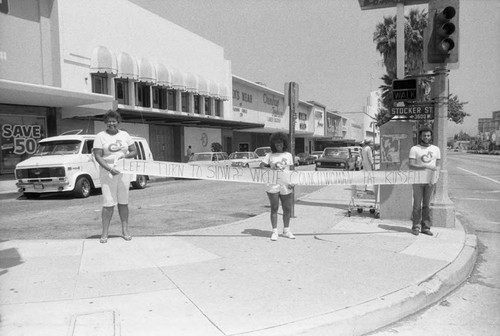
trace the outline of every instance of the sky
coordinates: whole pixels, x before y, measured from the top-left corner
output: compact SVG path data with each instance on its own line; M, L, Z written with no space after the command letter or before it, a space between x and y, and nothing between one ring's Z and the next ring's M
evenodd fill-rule
M301 100L319 102L331 110L342 112L364 111L370 90L376 90L382 83L381 78L385 72L381 55L376 51L372 36L377 23L382 22L384 16L396 15L396 7L361 11L358 0L130 0L135 3L180 26L224 48L225 58L231 61L233 74L251 81L265 83L269 88L283 92L284 83L292 81L299 83L299 96ZM463 108L470 115L461 126L450 122L447 128L448 135L456 134L461 130L471 135L477 135L477 118L491 118L492 112L500 110L500 11L500 0L460 0L459 21L459 56L460 62L459 69L450 71L449 79L450 93L457 94L460 101L469 103ZM427 9L427 5L419 5L418 9ZM406 12L413 6L405 6Z

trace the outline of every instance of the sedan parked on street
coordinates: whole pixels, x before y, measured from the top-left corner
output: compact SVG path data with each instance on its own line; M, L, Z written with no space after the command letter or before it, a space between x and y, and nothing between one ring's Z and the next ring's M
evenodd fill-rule
M254 152L235 152L231 154L230 153L229 159L231 162L231 166L251 168L259 167L260 163L262 162L258 155Z
M297 153L298 161L299 165L309 165L314 163L316 159L316 157L311 155L312 154L304 153L299 153L298 155Z
M329 147L324 149L322 156L316 160L316 164L315 171L326 170L347 170L347 171L356 169L356 159L347 148L343 148Z
M191 155L187 164L206 165L216 164L221 165L232 165L226 152L200 152L199 153L195 153Z

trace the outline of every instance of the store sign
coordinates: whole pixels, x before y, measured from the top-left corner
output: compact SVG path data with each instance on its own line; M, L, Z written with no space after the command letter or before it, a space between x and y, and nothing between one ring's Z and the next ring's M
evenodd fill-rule
M39 125L20 125L4 124L1 129L3 138L8 139L12 138L13 148L14 148L13 153L18 155L25 154L34 154L36 150L37 146L37 139L40 139L42 136L42 127Z

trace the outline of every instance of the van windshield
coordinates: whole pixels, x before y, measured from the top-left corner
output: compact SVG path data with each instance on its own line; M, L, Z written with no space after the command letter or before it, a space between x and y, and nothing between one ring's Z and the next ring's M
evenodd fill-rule
M78 154L80 149L81 144L81 140L60 140L58 141L51 141L43 142L39 143L37 150L34 155L36 156L55 155L61 155Z

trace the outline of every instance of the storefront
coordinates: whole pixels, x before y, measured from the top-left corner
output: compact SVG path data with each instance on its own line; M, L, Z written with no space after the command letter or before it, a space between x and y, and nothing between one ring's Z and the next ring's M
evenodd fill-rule
M247 80L233 75L233 94L232 98L233 104L233 119L244 122L262 123L264 127L244 129L234 132L233 151L255 150L255 148L269 145L269 136L273 133L279 131L289 133L289 112L284 103L284 94L278 91L272 90L264 85ZM295 153L304 152L309 146L309 139L313 139L315 123L313 109L314 105L308 102L300 101L296 111L297 118L295 122Z
M95 133L103 129L102 116L111 109L120 111L123 118L122 127L133 134L146 137L150 143L155 159L181 162L188 145L194 142L193 138L206 134L221 142L228 152L232 147L233 129L262 127L263 123L234 120L231 99L231 62L225 58L223 48L158 16L127 0L87 1L83 2L73 1L41 0L27 3L9 2L9 13L0 13L0 29L2 33L2 52L6 55L0 61L0 84L9 90L0 94L2 104L21 106L2 113L2 122L9 125L40 124L40 129L25 130L6 125L6 137L2 137L3 166L0 171L9 171L20 157L13 160L14 146L22 140L13 140L11 129L16 129L16 134L44 137L79 128L85 133ZM24 107L33 108L30 113L23 111Z

